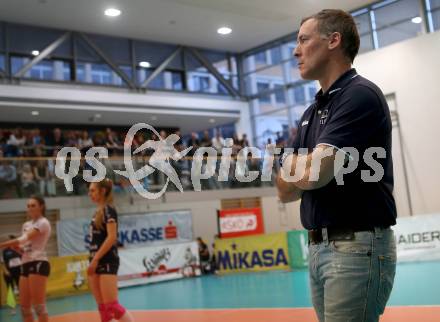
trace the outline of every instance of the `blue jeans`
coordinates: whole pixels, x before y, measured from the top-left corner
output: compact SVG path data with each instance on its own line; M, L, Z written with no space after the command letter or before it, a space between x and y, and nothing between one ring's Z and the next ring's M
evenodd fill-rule
M309 245L309 265L312 301L320 322L374 322L379 321L379 316L383 313L393 287L396 265L396 250L394 234L391 229L382 229L376 228L374 232L356 232L354 240L329 241L326 237L322 243Z

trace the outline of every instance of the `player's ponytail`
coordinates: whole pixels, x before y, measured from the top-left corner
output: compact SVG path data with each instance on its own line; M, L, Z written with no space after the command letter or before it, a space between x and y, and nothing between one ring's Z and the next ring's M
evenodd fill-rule
M106 178L101 181L95 183L99 190L104 192L105 201L105 205L102 207L100 206L96 212L95 217L95 224L98 229L103 229L105 208L108 204L109 205L113 206L114 199L113 194L113 183L111 179Z

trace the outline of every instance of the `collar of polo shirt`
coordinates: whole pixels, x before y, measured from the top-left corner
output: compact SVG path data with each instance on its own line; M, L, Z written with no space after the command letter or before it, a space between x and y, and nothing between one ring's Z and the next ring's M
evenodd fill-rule
M330 87L324 94L320 88L319 92L315 95L315 98L316 102L320 103L324 103L328 101L331 97L342 89L353 79L358 76L356 69L352 68L340 76Z

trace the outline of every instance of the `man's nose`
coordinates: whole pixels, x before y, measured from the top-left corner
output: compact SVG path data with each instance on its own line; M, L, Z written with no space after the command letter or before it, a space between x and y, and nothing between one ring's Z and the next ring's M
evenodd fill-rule
M294 48L293 53L293 57L294 55L297 59L300 55L300 46L298 45Z

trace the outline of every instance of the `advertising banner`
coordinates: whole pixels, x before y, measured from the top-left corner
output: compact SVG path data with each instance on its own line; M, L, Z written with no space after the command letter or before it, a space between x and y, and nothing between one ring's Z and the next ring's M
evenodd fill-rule
M54 297L67 296L79 294L86 292L89 290L87 277L88 255L82 253L82 255L59 257L55 257L49 258L51 268L50 277L48 278L46 295L50 298ZM5 305L6 297L7 292L3 278L0 278L0 305ZM0 267L0 276L2 276L3 266L2 264ZM17 301L18 304L18 297L16 297Z
M396 236L397 254L397 258L399 262L414 261L425 261L440 260L440 214L434 214L430 215L420 215L409 217L397 218L397 225L393 227Z
M47 297L55 297L79 294L89 289L87 277L88 255L84 254L82 255L58 257L53 257L49 259L51 267L50 276L47 283Z
M153 245L164 244L187 242L193 240L192 225L192 216L189 210L158 213L118 215L118 240L119 244L125 248L136 247L141 247ZM57 221L58 249L60 256L78 254L88 252L88 247L90 240L89 230L91 218L79 218L75 219Z
M188 242L190 243L173 244L121 250L119 254L122 265L120 267L118 274L118 286L121 287L150 283L186 277L198 276L201 274L198 247L197 242Z
M291 268L296 269L300 269L308 267L308 260L309 256L308 247L308 236L306 230L297 230L293 231L289 231L287 235L288 241L288 248Z
M239 209L234 209L220 210L218 214L219 226L219 234L220 238L224 238L237 237L251 235L264 234L264 226L262 213L260 208L241 208Z
M287 233L278 233L272 234L235 238L221 239L215 241L216 249L216 258L220 273L243 272L253 272L275 270L289 269L289 258L287 240Z

